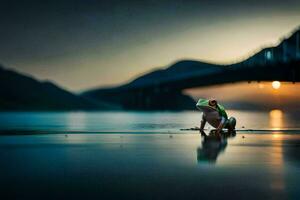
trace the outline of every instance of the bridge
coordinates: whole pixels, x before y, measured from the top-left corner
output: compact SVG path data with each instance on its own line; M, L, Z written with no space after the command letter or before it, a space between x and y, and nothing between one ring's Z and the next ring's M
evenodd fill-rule
M151 109L172 109L177 108L185 104L187 108L195 104L188 96L182 94L182 90L190 88L246 81L275 81L273 80L288 82L300 82L300 30L293 33L290 37L284 40L276 47L265 48L247 59L241 62L229 65L217 65L192 61L182 61L164 70L159 70L143 76L127 84L113 88L100 89L87 92L83 95L91 98L104 100L122 105L126 109L139 109L144 110ZM168 100L172 99L172 106Z

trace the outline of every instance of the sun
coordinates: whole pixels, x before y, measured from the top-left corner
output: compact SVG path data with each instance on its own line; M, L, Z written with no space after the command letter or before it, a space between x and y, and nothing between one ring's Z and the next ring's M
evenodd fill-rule
M281 85L282 84L278 81L273 81L272 83L272 87L275 89L279 89Z

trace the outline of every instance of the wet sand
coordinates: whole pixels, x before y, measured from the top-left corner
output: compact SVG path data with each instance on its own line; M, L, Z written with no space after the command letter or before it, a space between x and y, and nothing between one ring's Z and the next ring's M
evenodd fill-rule
M271 134L250 133L242 133L233 138L219 142L215 140L203 140L199 134L71 134L0 136L0 164L1 199L142 199L238 199L300 199L299 185L300 181L300 135L275 132Z

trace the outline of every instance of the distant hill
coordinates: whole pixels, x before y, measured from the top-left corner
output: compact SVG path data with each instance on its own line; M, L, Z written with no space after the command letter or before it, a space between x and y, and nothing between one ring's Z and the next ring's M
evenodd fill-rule
M91 100L84 97L78 96L59 87L52 83L48 81L42 82L38 81L31 77L20 74L11 70L5 69L0 66L0 110L85 110L108 109L113 109L114 107L107 104L102 103L98 101Z
M161 69L153 71L142 76L137 78L131 82L122 86L123 87L142 87L153 84L158 83L169 82L173 80L183 79L183 78L196 75L197 74L201 74L210 73L215 71L221 69L222 66L220 65L211 64L198 61L188 60L183 60L173 64L169 67L165 69Z
M183 60L175 63L166 69L159 69L141 76L126 84L113 88L103 88L87 91L81 94L82 96L97 100L101 100L115 103L120 105L126 109L159 110L189 110L195 108L195 101L190 96L183 94L181 91L162 89L158 86L163 83L170 82L183 79L187 77L194 76L200 74L210 74L223 69L221 65L217 65L191 60ZM141 98L146 100L142 103L136 103ZM152 86L157 84L158 88L153 90ZM129 89L132 92L125 92ZM147 87L151 87L148 91Z

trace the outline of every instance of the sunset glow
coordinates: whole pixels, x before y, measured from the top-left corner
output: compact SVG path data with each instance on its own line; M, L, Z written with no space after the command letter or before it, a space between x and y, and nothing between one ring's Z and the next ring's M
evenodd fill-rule
M272 87L275 89L279 89L281 87L281 83L278 81L273 81L272 83Z

